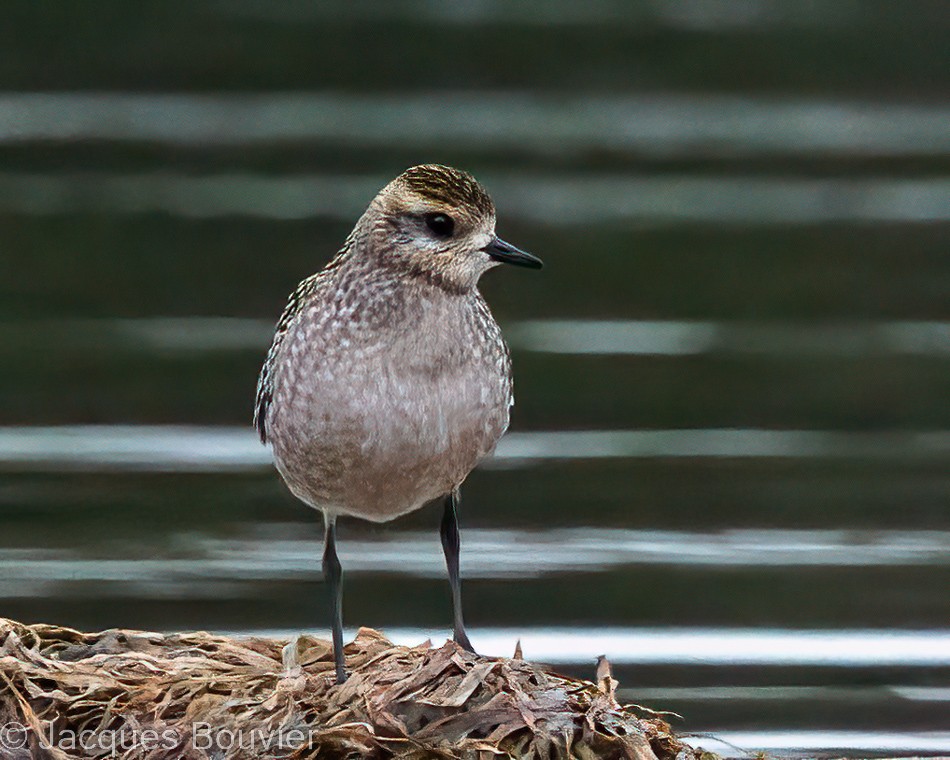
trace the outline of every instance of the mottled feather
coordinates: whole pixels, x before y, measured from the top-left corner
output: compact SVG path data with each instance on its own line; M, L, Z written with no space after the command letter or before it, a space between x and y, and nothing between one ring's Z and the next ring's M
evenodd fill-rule
M499 263L484 250L494 239L494 205L472 175L436 164L411 168L383 189L360 219L339 253L324 270L304 280L288 299L258 381L254 420L260 439L272 446L276 466L294 495L330 515L345 514L375 521L391 520L457 488L481 459L490 454L507 427L512 400L511 357L500 331L476 285L480 274ZM448 213L458 218L457 233L444 236L426 226L427 213Z
M282 343L290 326L299 313L304 303L315 296L329 280L332 272L342 261L352 242L352 238L348 238L343 247L323 270L304 279L291 294L285 307L276 325L274 336L258 378L254 410L253 423L263 444L268 442L266 423L268 409L273 399L273 371Z

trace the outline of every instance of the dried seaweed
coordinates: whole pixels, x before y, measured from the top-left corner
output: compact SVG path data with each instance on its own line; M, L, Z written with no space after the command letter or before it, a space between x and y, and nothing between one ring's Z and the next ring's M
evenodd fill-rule
M440 648L395 646L375 630L363 628L345 649L350 678L341 687L334 684L331 644L317 638L301 637L289 643L265 638L231 638L201 633L164 634L122 630L86 633L48 625L28 626L0 618L0 724L8 726L2 756L11 760L121 757L130 760L227 760L242 758L479 758L492 757L682 759L696 756L672 735L668 725L658 718L646 719L616 702L610 676L598 684L559 675L522 659L488 658L467 653L450 641Z

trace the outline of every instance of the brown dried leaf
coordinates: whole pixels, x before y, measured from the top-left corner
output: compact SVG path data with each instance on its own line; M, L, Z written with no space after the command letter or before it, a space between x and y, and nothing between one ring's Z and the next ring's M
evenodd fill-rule
M435 694L417 700L423 703L445 707L459 707L463 705L477 688L481 685L485 677L496 667L497 663L493 662L483 662L474 666L449 693L439 694L437 689Z
M455 758L504 756L625 758L674 760L694 757L661 720L645 720L615 702L613 691L589 682L564 677L522 660L493 659L465 653L451 641L436 650L428 643L414 647L395 646L378 632L363 628L345 650L349 679L342 687L334 684L330 643L304 636L292 644L293 675L288 675L282 655L286 641L215 636L200 632L175 634L114 630L91 634L49 625L27 626L0 618L0 721L18 721L36 730L52 720L59 730L121 731L172 730L179 739L174 746L152 751L140 746L122 747L116 757L134 760L244 760L252 755L238 746L221 750L196 749L191 742L195 721L209 725L215 732L255 732L266 738L280 737L295 729L307 738L302 742L267 754L273 760L349 757ZM15 759L90 760L98 755L82 748L45 750L37 744Z

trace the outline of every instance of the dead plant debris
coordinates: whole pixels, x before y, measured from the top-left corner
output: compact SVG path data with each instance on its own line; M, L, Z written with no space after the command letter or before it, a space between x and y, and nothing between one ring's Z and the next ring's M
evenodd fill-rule
M116 757L126 760L211 760L345 758L608 758L639 760L698 760L699 755L676 739L663 719L642 717L614 700L615 681L608 675L597 684L564 676L522 659L492 658L466 653L451 641L436 649L427 642L414 647L396 646L375 630L363 628L345 650L350 677L344 685L334 685L331 643L307 636L290 642L261 638L231 638L199 632L164 634L127 630L86 633L50 625L26 625L0 618L0 722L8 733L0 738L4 760L63 760Z

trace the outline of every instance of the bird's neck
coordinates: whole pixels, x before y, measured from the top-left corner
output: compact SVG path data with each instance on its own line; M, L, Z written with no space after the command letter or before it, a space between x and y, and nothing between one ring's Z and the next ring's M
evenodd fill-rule
M387 252L375 255L367 255L365 251L358 254L353 250L349 250L341 257L341 261L332 260L331 265L336 265L340 276L348 278L359 278L378 283L403 291L418 291L421 296L430 295L427 291L436 290L443 296L464 297L477 293L475 281L470 282L457 277L451 270L437 269L420 265L416 262L402 259Z

